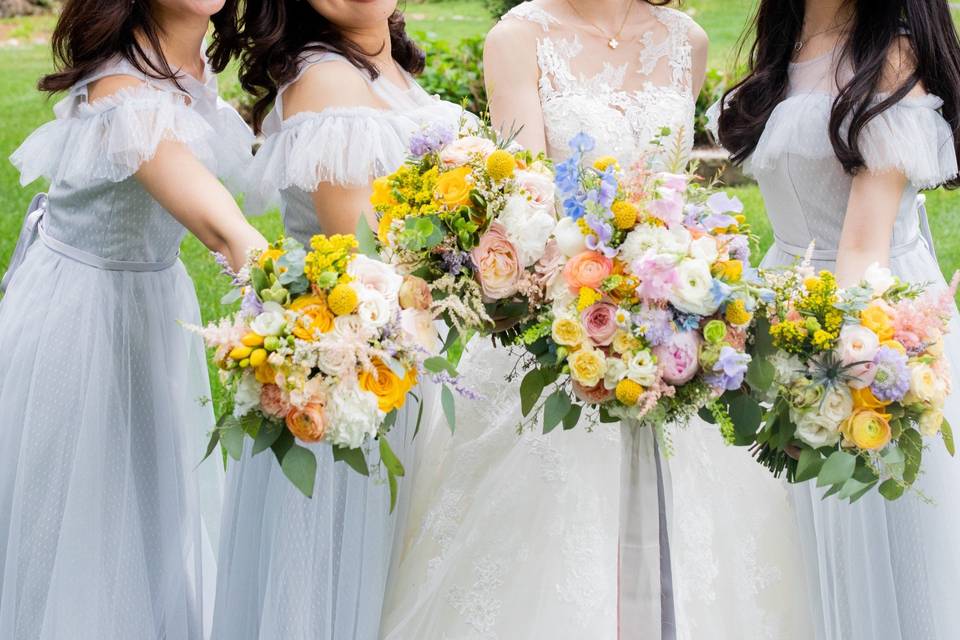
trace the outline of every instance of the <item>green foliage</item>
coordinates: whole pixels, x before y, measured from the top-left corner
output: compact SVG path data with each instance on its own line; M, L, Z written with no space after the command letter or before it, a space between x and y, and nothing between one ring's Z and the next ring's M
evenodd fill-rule
M432 35L421 34L416 38L426 51L426 67L418 80L428 93L435 94L448 101L462 105L469 111L475 114L482 114L487 112L487 98L484 84L483 67L483 36L472 36L453 43L438 38Z
M483 0L484 7L491 13L491 15L498 18L506 13L514 7L522 3L525 0Z

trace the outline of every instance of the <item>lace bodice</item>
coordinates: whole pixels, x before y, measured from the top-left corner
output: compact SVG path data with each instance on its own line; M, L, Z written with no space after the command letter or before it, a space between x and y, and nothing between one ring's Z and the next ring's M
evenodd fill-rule
M692 47L689 36L693 20L678 10L649 5L657 26L632 39L625 39L616 50L604 50L603 56L595 56L586 51L581 33L564 24L536 2L524 2L506 14L503 20L523 20L534 24L541 33L537 39L537 56L540 75L539 88L549 155L559 161L569 154L568 141L581 131L589 132L597 141L596 154L615 155L627 165L650 153L661 164L676 156L686 159L692 150L695 101L692 78ZM673 135L658 148L654 142L663 127L669 127Z

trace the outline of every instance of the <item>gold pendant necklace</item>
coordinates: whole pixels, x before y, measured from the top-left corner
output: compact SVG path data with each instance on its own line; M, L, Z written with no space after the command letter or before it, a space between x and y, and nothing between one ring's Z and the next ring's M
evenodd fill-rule
M632 9L634 0L628 0L627 8L620 26L616 33L612 35L607 34L602 28L584 17L574 4L572 0L567 0L567 2L576 15L582 20L600 33L603 37L607 39L607 46L613 50L617 49L620 44L619 38L624 30Z

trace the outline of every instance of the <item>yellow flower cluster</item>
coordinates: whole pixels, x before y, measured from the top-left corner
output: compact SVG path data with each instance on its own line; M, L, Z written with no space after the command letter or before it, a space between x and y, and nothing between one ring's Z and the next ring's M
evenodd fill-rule
M805 292L796 303L796 309L804 318L786 320L772 327L771 332L775 346L793 353L800 353L809 347L818 352L829 351L835 347L843 322L843 313L834 306L838 300L838 288L834 275L823 270L818 276L807 278L803 283Z
M771 325L770 332L773 342L776 347L791 353L802 353L805 345L808 334L804 323L800 321L787 320Z
M577 309L581 312L596 303L602 300L603 296L600 292L588 287L580 287L577 305Z
M435 166L420 174L416 167L405 165L389 176L376 180L373 185L371 203L379 215L378 238L383 244L388 244L388 232L394 220L401 220L411 216L422 216L438 212L441 206L434 198L440 171Z
M311 240L312 251L305 257L305 274L311 282L317 282L326 273L333 272L340 276L340 281L344 281L347 266L352 258L353 250L357 248L358 244L354 236L337 234L329 237L321 234L314 236Z

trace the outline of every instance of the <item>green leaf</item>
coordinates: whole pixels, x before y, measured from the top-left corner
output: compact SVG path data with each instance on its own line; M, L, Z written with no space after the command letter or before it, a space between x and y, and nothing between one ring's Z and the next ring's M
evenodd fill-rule
M869 483L865 483L860 481L855 478L851 478L842 485L841 489L837 494L838 499L849 499L853 496L861 492L864 488L869 486Z
M797 466L795 478L795 482L799 483L807 481L817 477L823 467L824 461L819 451L814 449L804 448L801 453Z
M286 454L295 444L295 439L291 432L285 429L281 429L280 434L271 446L271 448L278 462L282 464L283 459Z
M571 408L572 402L568 394L562 389L558 389L549 396L545 402L543 416L543 433L546 434L550 432L558 425L562 422L564 418Z
M312 498L316 478L317 462L314 452L302 446L294 444L285 454L281 463L281 468L285 476L308 498Z
M885 498L890 501L898 500L905 493L905 487L894 478L891 478L880 484L879 493Z
M256 413L250 413L239 419L239 425L244 433L255 439L258 434L260 428L263 421L262 416Z
M369 224L365 215L360 215L358 221L355 236L357 240L359 251L363 254L379 261L378 241Z
M221 429L220 439L228 454L235 460L239 461L243 455L244 441L245 434L238 421L234 421Z
M578 424L582 410L582 406L578 404L572 404L572 405L567 413L563 418L563 429L568 430L572 429Z
M210 457L220 442L220 429L214 428L211 433L205 453L201 461L201 463Z
M842 451L836 451L825 461L818 475L817 486L821 487L829 485L841 485L851 478L856 467L856 456Z
M389 512L392 514L396 506L398 495L398 482L396 476L388 470L387 475L388 483L390 494L390 508Z
M849 498L851 504L856 502L877 485L877 479L871 482L866 484L861 490L850 495Z
M262 423L253 444L252 455L254 456L272 447L279 437L285 430L283 423L271 421L265 419Z
M441 402L443 410L451 432L454 432L456 428L456 405L454 396L449 386L444 385L441 392Z
M394 409L385 416L384 420L380 426L380 433L386 433L390 431L396 423L398 415L398 411Z
M881 454L881 458L885 464L888 472L897 477L902 477L906 466L906 454L896 444L892 444Z
M333 460L345 463L363 476L369 476L369 469L362 449L352 449L340 446L332 446Z
M386 469L393 475L400 477L405 476L405 470L400 460L395 454L386 438L382 437L379 440L380 453L381 461Z
M434 373L439 373L444 370L452 376L457 376L458 374L457 370L445 357L439 356L434 356L425 360L423 364L426 369Z
M749 364L746 379L752 389L761 392L765 392L771 388L775 379L775 368L769 360L761 358L753 358Z
M598 413L599 421L604 424L616 423L622 421L618 417L611 415L606 407L601 407Z
M419 432L421 426L423 415L424 403L422 398L417 398L418 410L415 428L413 438L415 438Z
M744 394L736 394L729 400L729 413L734 425L738 437L751 440L754 438L763 420L763 409L755 400Z
M454 344L458 342L460 335L457 329L451 326L448 332L442 348L441 352L446 353L452 348Z
M532 369L523 378L520 385L521 409L523 416L527 417L536 405L543 391L545 384L542 374L539 369Z
M241 299L243 294L239 288L234 287L229 290L220 300L220 305L229 305L234 303Z
M944 444L948 452L951 456L955 456L956 454L955 442L952 428L949 422L944 418L941 428L941 432Z
M906 457L903 474L903 480L906 484L910 485L914 483L918 475L922 460L923 443L921 434L917 431L913 429L905 429L898 441L898 445Z
M254 291L259 295L261 291L270 287L270 284L267 276L264 270L260 268L254 268L251 272L251 282L254 288Z
M839 492L842 488L844 484L835 484L828 490L822 495L821 500L825 500L831 496Z
M777 351L773 343L769 320L761 314L757 314L755 338L752 355L756 359L761 360L765 360Z

